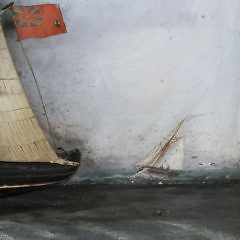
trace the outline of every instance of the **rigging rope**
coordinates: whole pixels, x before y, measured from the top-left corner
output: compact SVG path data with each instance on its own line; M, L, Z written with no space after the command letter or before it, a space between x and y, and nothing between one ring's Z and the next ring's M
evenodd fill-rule
M50 135L52 139L52 141L54 145L55 151L57 148L57 147L56 143L54 139L53 133L50 123L47 113L45 105L43 99L37 80L29 59L26 53L21 41L19 41L21 48L25 56L31 72L33 76L38 92L41 102L46 118L49 130Z

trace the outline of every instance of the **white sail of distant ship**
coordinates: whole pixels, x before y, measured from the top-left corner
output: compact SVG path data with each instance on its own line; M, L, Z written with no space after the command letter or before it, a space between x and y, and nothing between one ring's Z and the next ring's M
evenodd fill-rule
M183 150L184 144L183 137L178 137L176 136L185 119L183 119L177 126L173 131L168 139L163 143L161 143L154 147L152 151L145 156L141 161L134 165L137 167L141 169L150 168L156 168L168 170L183 170L184 148Z

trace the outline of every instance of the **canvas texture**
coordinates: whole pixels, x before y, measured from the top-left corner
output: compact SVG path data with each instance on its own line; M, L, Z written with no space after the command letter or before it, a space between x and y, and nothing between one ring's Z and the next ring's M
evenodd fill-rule
M64 165L74 165L75 163L58 158L58 157L47 140L31 108L21 82L19 78L10 54L1 24L0 22L0 162L45 162L56 163Z

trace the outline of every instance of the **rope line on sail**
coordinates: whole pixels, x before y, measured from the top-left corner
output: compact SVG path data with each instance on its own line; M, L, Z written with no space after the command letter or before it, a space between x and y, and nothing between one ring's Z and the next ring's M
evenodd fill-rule
M187 117L185 117L177 126L174 130L172 136L170 138L165 144L161 150L159 155L158 155L156 159L154 159L154 160L150 166L152 167L156 167L155 166L158 162L163 156L165 154L172 143L172 142L176 136L176 135L181 127L183 123Z
M157 145L148 153L144 156L142 160L137 163L133 164L133 166L143 168L156 167L157 164L162 163L162 158L168 150L171 145L184 138L183 137L183 136L180 137L176 136L181 127L183 123L186 119L188 115L177 125L177 126L170 134L169 138L166 138L166 142L164 143L163 141L161 142Z
M1 111L0 109L0 113L8 113L12 112L26 109L30 109L30 107L22 107L24 108L13 109L5 111Z
M151 164L156 157L157 156L158 156L161 150L161 148L162 142L159 143L159 144L155 146L152 150L145 155L139 163L134 164L134 166L139 167L143 167Z
M0 81L4 81L13 80L18 80L18 78L0 78Z
M36 76L33 70L33 68L28 57L24 48L21 41L19 41L21 48L25 56L31 72L33 76L38 92L41 102L46 118L49 130L50 135L52 139L55 149L57 149L57 146L54 138L53 133L49 119L47 113L46 109L40 89L37 81Z

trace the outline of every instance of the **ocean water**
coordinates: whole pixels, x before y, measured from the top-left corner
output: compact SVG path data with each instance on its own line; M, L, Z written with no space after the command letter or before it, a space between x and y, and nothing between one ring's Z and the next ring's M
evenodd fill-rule
M50 239L59 240L113 240L153 240L158 239L181 240L240 240L240 227L239 218L240 204L239 200L240 194L240 185L221 186L211 185L196 186L192 185L174 185L170 186L164 185L143 185L139 186L129 185L87 185L69 184L49 187L22 194L0 198L0 240L46 240ZM167 215L163 216L158 214L159 210L168 211Z

